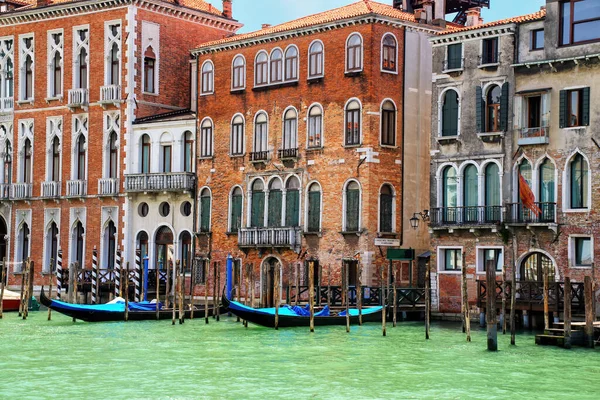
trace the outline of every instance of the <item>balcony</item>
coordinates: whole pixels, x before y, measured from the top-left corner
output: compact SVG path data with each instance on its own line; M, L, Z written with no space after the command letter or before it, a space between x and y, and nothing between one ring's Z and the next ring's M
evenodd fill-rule
M250 152L250 162L264 162L266 163L268 161L269 151L259 151L257 152Z
M109 85L107 86L102 86L100 89L100 102L109 104L112 103L116 103L120 102L121 98L121 85Z
M81 107L89 105L89 89L70 89L68 92L68 107L73 108Z
M12 112L14 109L14 98L12 97L2 97L4 98L0 98L0 112L6 113L8 112Z
M548 202L536 202L535 205L541 210L538 214L525 207L520 203L512 203L506 204L506 211L504 219L507 224L556 224L556 203Z
M11 199L16 200L21 200L30 199L32 196L32 183L16 183L12 184L11 193Z
M41 197L44 198L56 198L60 197L61 187L61 182L57 181L47 181L41 183Z
M86 195L87 193L87 181L85 180L70 180L72 181L67 181L67 197L82 197Z
M298 157L298 148L290 148L288 149L282 149L278 150L278 158L282 160L286 160L297 159Z
M103 178L98 180L98 196L116 196L119 191L119 180L114 178Z
M502 223L502 206L468 206L466 207L456 207L434 208L430 211L430 225L432 228L451 227L470 227L496 225Z
M295 250L299 250L301 245L301 227L284 227L282 228L240 228L238 236L238 246L243 248L275 247L280 248L290 248Z
M10 197L10 192L11 186L10 184L0 183L0 200L8 200Z
M523 128L519 129L518 146L527 145L549 144L549 127L538 127L536 128Z
M195 182L195 176L193 173L185 172L180 172L176 173L162 173L140 174L130 174L125 176L125 192L173 192L190 191L194 188Z

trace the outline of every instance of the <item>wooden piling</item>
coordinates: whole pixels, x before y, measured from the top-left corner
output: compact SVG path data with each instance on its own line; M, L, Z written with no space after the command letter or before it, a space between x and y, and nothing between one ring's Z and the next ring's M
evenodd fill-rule
M594 329L593 324L595 317L593 313L594 309L593 305L594 299L592 280L590 276L585 276L584 281L584 288L585 310L585 330L584 328L585 343L586 347L594 348Z
M328 264L328 277L327 296L327 305L330 306L331 304L331 266L332 265Z
M275 330L278 330L279 316L279 303L280 283L280 279L279 274L280 264L281 263L277 262L274 268L274 283L273 287L274 293L275 319Z
M563 312L564 320L564 346L567 350L571 348L571 323L572 315L571 317L572 290L570 278L571 277L565 276L564 281L564 308Z
M382 314L382 332L383 336L386 336L386 296L384 291L384 287L385 271L386 266L382 265L381 268L381 292Z
M4 256L3 260L2 265L0 268L0 286L1 284L0 291L0 319L4 318L3 317L3 300L5 288L6 277L7 277L6 259Z
M362 265L359 260L358 264L356 281L357 283L357 302L359 317L359 326L362 326L362 284L361 280L362 270Z
M48 298L51 299L53 299L52 298L53 281L51 277L49 287L49 291ZM48 308L48 313L47 320L50 321L51 321L51 316L52 312L51 308ZM53 270L53 266L54 262L52 258L50 261L50 271L52 274ZM0 304L2 301L2 299L0 295ZM0 310L0 318L1 316L1 308ZM0 275L1 277L1 272Z
M504 335L506 334L507 320L506 316L507 286L507 274L506 267L507 266L503 265L502 270L502 309L501 314L502 312L502 334Z
M513 249L513 260L511 274L511 293L510 316L511 344L512 345L516 344L515 308L516 298L516 287L517 251L517 240L516 235L513 234L513 241L512 245Z
M31 288L32 284L31 280L32 276L31 272L32 270L32 261L28 258L27 258L25 274L26 274L25 279L25 283L23 303L23 313L22 311L23 320L26 320L28 315L29 301L31 294Z
M250 262L250 307L254 309L255 299L255 287L254 264Z
M177 300L177 291L178 277L179 279L178 272L176 267L176 263L172 265L171 269L173 273L173 286L175 286L175 289L173 294L172 313L172 325L175 325L177 305L178 305ZM168 286L167 295L167 299L171 291L171 289L169 285ZM170 271L167 268L167 276L170 275ZM169 281L169 278L167 278L167 281Z
M463 321L464 333L466 333L466 338L467 342L471 342L471 337L470 318L468 298L467 270L466 261L466 254L467 253L463 252L462 257L462 269L461 273L462 279L462 299Z
M549 324L549 273L548 268L544 263L543 274L543 296L544 318L544 327L545 331L548 331L550 327Z
M309 326L310 332L314 332L314 275L314 261L308 261L309 272L308 276L309 282Z
M349 295L349 266L350 265L346 264L344 270L344 285L343 289L345 294L345 301L346 309L345 307L346 317L346 332L349 333L350 331L350 321L349 304L350 300Z
M488 351L497 351L498 348L497 343L497 331L496 308L496 268L494 260L488 260L486 267L487 294L486 305L487 347Z
M160 292L160 271L158 268L158 264L155 270L156 274L156 318L158 321L160 317L159 312Z
M393 328L395 328L397 324L397 266L394 266L393 261L389 261L392 265L393 271L392 269L393 275L393 283L392 287L393 293Z
M190 274L190 299L189 303L190 311L190 319L193 320L194 316L194 296L196 283L195 278L196 280L196 272L197 266L195 262L192 262Z
M18 316L21 317L23 313L23 306L25 285L26 273L26 261L23 261L21 265L21 279L20 296L20 300L19 307Z
M178 304L179 312L179 324L183 324L185 322L184 301L185 292L184 271L181 264L180 265L180 260L177 260L176 265L176 270L178 273L178 292L179 306Z
M299 300L299 263L295 263L295 304L297 307Z
M427 341L430 337L430 310L431 306L430 295L430 266L428 262L426 266L425 277L425 333Z
M204 278L205 283L204 287L205 295L205 324L209 324L209 303L208 299L209 279L209 273L210 269L209 260L204 260L203 264Z
M173 268L170 264L169 260L166 260L165 264L166 276L165 300L165 306L166 308L170 308L171 304L170 303L170 297L172 292L171 281L171 276Z
M217 322L220 321L220 296L221 292L220 287L220 262L217 262L216 287L217 287L216 298L216 318Z
M124 284L122 287L124 292L125 304L125 319L126 323L128 321L129 313L129 309L128 305L129 301L129 274L130 268L129 261L127 261L126 264L126 268L124 280Z

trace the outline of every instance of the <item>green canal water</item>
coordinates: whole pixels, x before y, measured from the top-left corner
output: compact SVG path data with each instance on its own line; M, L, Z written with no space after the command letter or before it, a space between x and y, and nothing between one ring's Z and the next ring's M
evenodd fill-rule
M466 343L458 324L433 324L430 341L424 339L423 323L413 322L400 323L395 329L388 325L388 337L381 337L381 325L355 326L348 335L343 327L321 327L312 335L305 329L284 329L277 331L254 326L245 329L233 318L224 317L221 321L188 320L182 325L171 326L170 321L90 324L82 322L73 323L66 317L53 313L52 321L46 321L46 312L32 312L26 322L9 312L0 323L0 399L33 399L48 398L81 399L193 398L256 399L284 398L399 399L600 399L600 352L580 348L572 350L535 346L532 334L519 334L516 347L509 346L509 336L500 336L498 353L487 353L485 331L475 330L472 343Z

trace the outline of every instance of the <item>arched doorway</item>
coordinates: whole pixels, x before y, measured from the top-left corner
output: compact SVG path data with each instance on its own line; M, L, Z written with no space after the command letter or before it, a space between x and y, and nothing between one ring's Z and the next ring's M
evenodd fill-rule
M277 265L280 265L280 261L274 257L267 257L263 262L261 268L262 296L262 302L264 307L274 307L275 303L275 272ZM281 273L281 267L280 269L280 275Z
M173 261L174 248L173 245L173 233L170 228L166 226L161 226L158 230L155 237L156 257L156 267L160 270L165 270L168 265L172 265Z
M544 270L547 269L549 277L549 282L554 282L556 279L556 269L553 261L546 255L540 252L533 252L524 257L520 265L520 281L543 281Z
M2 216L0 216L0 263L2 263L7 254L6 252L7 248L6 237L8 234L7 224L6 223ZM4 270L2 269L1 268L0 272ZM4 265L1 266L4 267Z

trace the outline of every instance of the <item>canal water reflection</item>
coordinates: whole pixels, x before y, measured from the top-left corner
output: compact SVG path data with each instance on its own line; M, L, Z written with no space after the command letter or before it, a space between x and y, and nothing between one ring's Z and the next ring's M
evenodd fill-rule
M74 323L62 315L53 314L52 322L46 321L46 312L33 312L26 322L9 312L0 323L0 399L63 398L67 399L206 398L242 399L251 398L352 398L411 399L416 398L445 399L596 399L600 398L600 352L582 349L567 350L535 346L533 334L519 334L516 348L509 345L509 335L499 337L499 353L487 353L485 332L474 330L472 343L466 343L457 324L433 324L430 341L424 341L423 323L400 323L397 328L388 327L387 337L381 337L381 327L376 324L353 328L349 335L343 327L321 327L312 335L305 328L273 330L252 326L245 329L232 318L225 317L218 324L212 319L207 327L202 320L187 321L182 325L171 326L170 321L90 324L81 322Z

